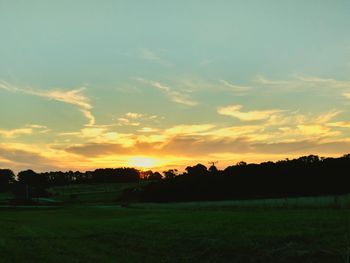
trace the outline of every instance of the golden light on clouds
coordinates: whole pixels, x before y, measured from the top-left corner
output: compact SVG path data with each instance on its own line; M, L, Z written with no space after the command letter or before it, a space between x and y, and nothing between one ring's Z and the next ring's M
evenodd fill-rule
M218 113L222 115L231 116L229 117L234 117L242 121L251 121L264 120L269 118L274 114L281 112L282 110L277 109L261 110L256 110L244 112L240 110L244 107L241 105L231 105L229 106L221 107L218 109Z
M322 156L335 155L339 156L348 152L349 146L349 132L350 122L346 115L347 109L332 105L316 111L281 105L250 105L250 101L239 104L235 102L219 103L199 111L200 105L187 105L183 103L177 107L178 101L173 102L173 108L184 114L176 118L163 111L144 110L128 107L117 113L111 113L108 118L99 114L93 114L95 100L83 94L84 89L60 90L42 90L38 88L18 87L0 83L4 94L13 94L25 98L35 96L39 99L60 102L63 106L76 105L76 111L88 111L96 122L83 123L73 129L66 129L65 122L58 128L51 124L43 122L38 116L37 122L23 123L6 127L0 127L0 165L11 168L17 171L29 168L39 171L56 170L91 170L103 167L135 167L142 170L164 171L166 169L175 168L182 170L188 165L199 163L207 164L210 160L219 160L221 168L240 161L256 162L296 157L305 154L317 154ZM263 79L255 85L280 85L287 86L310 89L320 83L319 79L279 81ZM339 91L338 97L348 104L347 92ZM202 117L204 111L209 111L209 118L203 119ZM156 87L163 88L169 96L173 88ZM347 87L348 83L338 82L338 87ZM227 87L236 90L236 86L231 85ZM322 87L330 81L322 81ZM252 84L248 92L256 88ZM192 94L184 92L185 97Z
M300 155L317 154L321 156L348 154L350 147L350 129L349 20L347 1L322 2L315 10L314 5L295 0L295 12L289 12L292 1L280 1L270 9L264 1L256 1L257 9L240 1L225 1L226 4L206 4L199 7L196 1L187 1L189 12L180 12L178 16L167 16L168 5L154 7L143 0L136 4L150 16L136 15L134 1L126 1L122 8L117 0L102 5L95 1L85 1L83 9L77 1L57 1L57 8L43 4L38 8L29 1L7 1L6 8L0 8L0 27L3 33L0 52L0 168L33 169L37 171L58 170L92 170L97 168L135 166L161 171L174 167L180 170L189 165L216 160L223 166L241 161L275 160ZM175 10L183 10L183 5L173 0ZM241 17L244 10L249 14L249 24ZM319 24L319 17L324 17L327 21Z

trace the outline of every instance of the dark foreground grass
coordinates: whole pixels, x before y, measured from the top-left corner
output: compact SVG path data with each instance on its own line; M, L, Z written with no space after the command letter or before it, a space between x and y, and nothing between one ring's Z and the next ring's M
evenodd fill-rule
M106 203L115 203L122 194L125 189L141 187L144 183L142 182L138 183L120 183L98 184L82 184L54 187L50 188L49 191L52 195L50 198L58 202L71 203L87 203L91 204Z
M0 208L0 262L346 262L349 245L349 225L350 211L345 209L333 210L315 209L311 210L261 209L236 209L227 207L219 210L210 206L196 209L192 206L188 207L176 205L170 210L168 205L152 207L139 205L135 207L101 206L77 206L54 208Z

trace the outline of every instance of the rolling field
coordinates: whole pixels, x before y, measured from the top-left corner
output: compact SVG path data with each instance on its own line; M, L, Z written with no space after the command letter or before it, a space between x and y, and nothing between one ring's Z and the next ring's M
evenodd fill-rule
M82 205L46 208L0 208L0 244L1 262L298 262L349 262L349 227L350 211L346 209L282 209L236 208L220 202L207 202L198 207L192 204L141 204L124 207L109 205L82 206Z
M216 201L158 204L154 203L123 203L118 206L118 199L125 188L137 188L140 184L101 184L97 185L75 185L51 188L52 197L42 200L47 206L0 206L0 262L298 262L349 262L350 246L350 195L344 196L313 197L236 201ZM11 193L0 193L0 201L6 202L11 197Z
M200 208L201 206L208 207L225 208L223 207L248 208L289 208L293 209L302 208L350 208L350 194L346 195L340 196L295 197L270 199L244 200L210 201L175 203L168 207L175 208L178 204L181 208L184 204L188 207ZM116 204L120 203L120 198L124 190L132 188L139 188L148 182L140 182L138 183L121 183L99 184L85 184L62 186L49 188L49 192L53 195L51 197L38 200L50 203L71 204ZM10 193L0 193L0 204L7 204L5 203L14 196ZM157 207L158 204L149 202L148 207Z
M130 188L136 188L142 185L143 181L139 183L121 183L99 184L92 184L72 185L56 187L49 188L49 192L53 195L51 199L58 202L71 203L87 203L91 204L104 203L115 203L122 194L123 190Z

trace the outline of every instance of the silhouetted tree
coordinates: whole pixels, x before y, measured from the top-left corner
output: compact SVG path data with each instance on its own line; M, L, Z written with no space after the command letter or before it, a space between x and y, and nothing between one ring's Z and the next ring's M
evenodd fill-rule
M248 164L246 162L242 161L239 162L235 165L238 166L245 166Z
M15 179L15 176L12 170L8 169L0 169L0 191L8 189L10 185L14 183Z
M18 173L17 178L18 176L18 182L21 184L32 186L44 186L46 182L46 177L42 174L38 174L32 170L25 170L27 171L22 171Z
M29 202L32 198L43 197L47 197L51 194L45 189L48 185L48 178L45 174L41 173L37 173L32 170L26 170L18 173L17 177L18 179L18 183L14 185L13 190L14 195L17 200L22 200L25 202Z
M208 170L211 175L218 175L218 171L219 172L216 166L214 164L210 166Z
M154 181L158 181L162 179L162 175L158 172L153 172L155 173L150 174L147 179L150 180Z
M303 156L299 158L291 160L287 159L275 162L265 162L258 164L248 164L243 161L228 167L222 171L217 171L221 176L204 176L215 173L215 167L210 167L209 172L204 165L188 166L183 174L175 177L171 180L163 180L162 182L145 185L137 194L139 199L146 201L156 201L163 202L176 201L211 200L240 199L275 198L283 198L297 196L308 196L337 195L350 193L350 172L350 153L339 158L321 158L315 155Z
M206 167L202 164L198 164L196 165L191 167L191 166L186 167L187 175L190 176L203 176L208 175L208 171Z
M176 169L168 169L170 170L163 171L164 178L168 180L175 178L178 174L178 170Z
M145 180L148 180L150 176L151 178L153 174L153 171L149 170L147 171L141 171L140 173L140 177Z

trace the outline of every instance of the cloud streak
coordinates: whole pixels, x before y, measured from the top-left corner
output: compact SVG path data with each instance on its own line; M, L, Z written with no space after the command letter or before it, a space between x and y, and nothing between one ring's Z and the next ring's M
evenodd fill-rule
M237 85L232 83L225 80L220 80L220 84L221 83L226 87L233 91L240 93L245 93L253 88L249 86L247 86Z
M0 89L6 90L6 91L25 94L44 98L69 104L77 106L82 113L88 121L88 126L91 126L95 124L95 118L91 112L92 106L88 97L83 94L85 88L81 88L67 91L58 89L52 90L48 90L34 89L30 87L26 88L18 87L10 84L6 82L0 82Z
M264 87L265 90L270 91L272 88L274 92L279 91L289 91L296 92L311 91L315 91L317 95L326 94L338 95L345 91L350 89L350 81L340 80L329 78L323 78L312 76L308 76L294 75L291 79L283 80L270 79L260 74L255 77L255 85ZM350 93L343 93L344 97L345 95Z
M162 65L169 66L171 65L171 63L165 60L158 55L153 51L147 48L142 48L139 50L141 58L145 60L155 62Z
M127 113L117 118L117 125L120 126L139 126L143 123L148 122L157 122L159 119L160 118L156 115L151 115L133 112L127 112Z
M13 129L0 129L0 136L1 136L8 139L14 138L25 135L30 135L36 132L41 134L46 133L50 130L45 126L39 125L26 125L25 127Z
M159 90L164 94L172 101L176 103L188 106L195 106L199 103L193 100L186 94L182 92L177 91L170 87L159 82L155 81L151 81L140 78L137 78L138 81L148 84L155 88Z
M244 112L240 110L244 107L241 105L228 105L230 106L226 106L218 108L217 112L221 115L230 116L230 117L234 117L242 121L254 121L265 120L269 118L274 114L282 112L283 111L278 109L260 110L259 110L248 111Z

